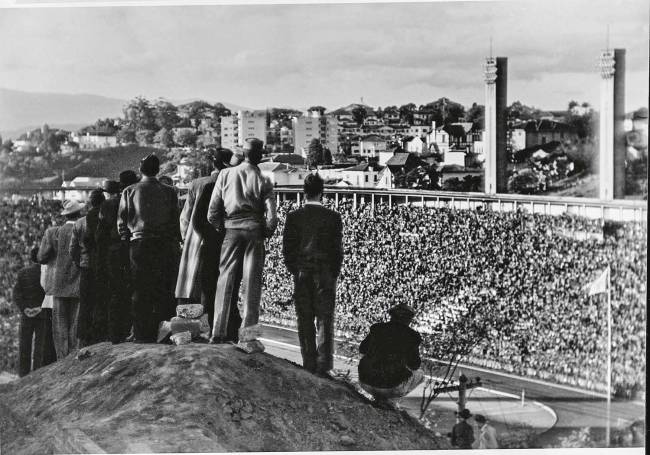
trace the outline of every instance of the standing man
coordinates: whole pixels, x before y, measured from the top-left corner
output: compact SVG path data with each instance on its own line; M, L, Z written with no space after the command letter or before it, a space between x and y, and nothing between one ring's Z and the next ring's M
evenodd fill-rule
M220 148L211 154L212 164L214 169L210 176L195 179L190 185L186 201L180 217L181 234L184 242L175 294L177 299L181 300L200 301L208 315L209 324L213 324L214 306L217 282L219 274L219 262L224 232L218 233L207 220L208 207L217 177L222 170L228 167L233 154L229 149ZM241 319L237 305L237 300L232 300L226 340L231 341L238 341L237 332L241 323Z
M178 199L174 189L159 182L156 178L160 167L159 159L152 154L141 160L140 171L143 175L141 181L123 189L118 214L118 230L122 238L129 241L129 249L133 292L132 299L134 321L133 325L135 342L155 343L159 323L173 316L175 312L175 305L173 284L177 275L178 267L180 233Z
M31 263L18 271L17 280L13 288L13 299L21 314L19 332L19 358L18 373L21 378L42 365L42 347L46 330L45 324L47 321L43 318L41 307L45 294L40 282L40 266L37 259L38 248L34 247L30 252ZM34 347L33 363L32 362L32 347Z
M334 336L334 317L336 282L343 262L342 235L342 222L340 214L324 207L321 202L324 184L321 177L310 173L304 180L305 203L303 207L287 214L283 238L283 253L286 266L294 278L294 294L303 367L313 373L327 377L333 366Z
M496 429L488 423L486 417L480 414L476 414L474 418L479 427L480 435L479 433L478 449L498 449L498 446Z
M460 449L472 449L472 445L475 440L474 433L471 425L467 421L472 415L468 409L463 409L458 415L460 421L453 426L451 434L451 445Z
M243 284L245 291L243 315L243 326L239 331L239 347L249 353L264 351L264 346L257 339L258 331L259 309L262 287L262 277L265 253L264 239L272 236L277 226L276 210L272 182L263 176L258 166L263 156L263 142L255 138L248 138L244 145L244 162L233 168L225 169L219 173L210 200L207 218L216 231L225 232L221 251L220 268L215 301L215 314L212 330L211 343L217 344L226 341L232 301L236 298L239 285Z
M120 176L120 182L109 180L103 182L102 189L109 196L100 207L96 238L99 274L103 279L100 293L101 297L101 304L104 308L102 320L106 323L99 330L103 333L107 333L108 339L114 344L122 343L126 338L132 323L129 284L129 246L127 240L122 240L117 229L117 219L121 190L137 182L137 176L122 172Z
M89 200L90 208L85 216L78 219L74 225L69 253L80 270L79 290L80 298L78 329L78 337L81 348L104 340L102 336L98 336L93 316L95 313L94 308L97 304L99 295L97 291L97 263L95 237L95 232L97 228L100 205L104 202L105 198L101 189L96 189L91 192Z
M77 327L79 311L79 285L80 271L70 255L70 248L74 226L76 221L80 216L83 206L77 201L70 200L65 202L61 214L66 220L63 226L49 228L46 232L38 253L38 261L42 264L48 264L52 258L56 258L54 268L54 280L52 289L48 290L53 297L52 323L54 343L58 361L65 357L78 346L77 333ZM47 232L56 230L56 238Z

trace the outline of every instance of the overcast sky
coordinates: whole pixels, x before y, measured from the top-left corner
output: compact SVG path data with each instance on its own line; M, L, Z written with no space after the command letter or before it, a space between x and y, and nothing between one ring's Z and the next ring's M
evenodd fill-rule
M194 98L230 102L254 108L289 106L301 108L316 104L334 108L361 100L376 107L411 102L422 104L445 96L467 105L484 101L482 64L489 51L489 37L493 36L494 55L509 57L508 103L517 100L546 109L564 109L570 99L598 104L599 75L596 66L598 54L606 43L606 30L609 23L611 47L627 48L627 111L648 104L648 0L588 0L534 1L522 0L505 2L456 2L314 5L100 7L0 9L0 87L30 91L95 94L126 99L139 95L180 100Z

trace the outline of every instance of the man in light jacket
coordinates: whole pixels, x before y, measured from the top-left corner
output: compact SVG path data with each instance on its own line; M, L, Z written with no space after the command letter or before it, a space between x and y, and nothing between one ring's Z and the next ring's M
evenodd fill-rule
M239 285L243 285L245 291L242 327L239 332L239 347L247 352L261 352L265 348L257 339L258 331L259 309L262 287L262 277L265 253L264 239L272 236L277 226L276 208L273 193L273 186L269 179L265 178L258 167L263 155L263 144L260 139L250 138L244 143L244 161L239 166L222 170L216 180L209 204L207 219L218 232L225 232L221 251L220 268L215 301L215 314L212 330L211 343L216 344L226 342L231 303Z
M498 449L498 446L496 429L489 424L485 416L478 414L476 414L474 418L479 427L478 449Z

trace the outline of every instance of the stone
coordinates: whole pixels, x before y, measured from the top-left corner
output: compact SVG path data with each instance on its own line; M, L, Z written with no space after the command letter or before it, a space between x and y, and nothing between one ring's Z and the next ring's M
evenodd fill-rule
M354 440L354 439L347 435L343 435L340 439L340 443L345 446L351 446L356 444Z
M207 313L204 313L199 319L201 326L200 332L203 334L205 333L209 334L211 330Z
M190 332L188 331L186 332L182 332L174 334L171 337L171 341L176 345L180 345L187 344L191 343L192 336Z
M204 311L203 305L199 304L183 304L181 305L177 305L176 309L176 313L178 317L189 319L198 319L203 315Z
M91 356L91 352L87 349L81 349L78 353L76 357L77 360L84 360L90 357Z
M170 322L170 326L172 334L175 334L183 332L190 332L192 337L192 338L196 338L200 335L201 331L201 323L199 319L186 319L178 317L174 317Z
M171 322L169 321L162 321L159 325L157 341L158 343L162 343L168 340L171 335L172 335Z

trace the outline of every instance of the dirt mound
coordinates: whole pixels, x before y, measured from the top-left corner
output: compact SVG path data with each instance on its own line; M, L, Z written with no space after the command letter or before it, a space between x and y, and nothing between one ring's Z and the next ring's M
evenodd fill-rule
M3 446L7 453L86 452L314 451L325 450L435 449L447 446L405 414L374 407L344 382L316 377L290 362L265 354L246 355L228 344L218 346L195 344L180 346L124 344L115 346L103 343L89 347L89 356L72 356L0 388L0 424Z

